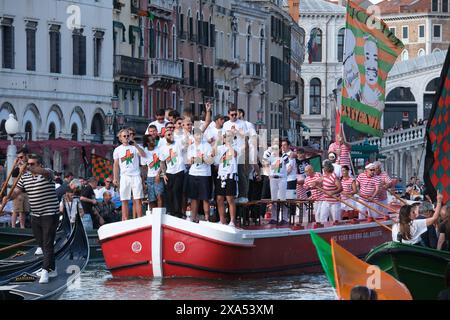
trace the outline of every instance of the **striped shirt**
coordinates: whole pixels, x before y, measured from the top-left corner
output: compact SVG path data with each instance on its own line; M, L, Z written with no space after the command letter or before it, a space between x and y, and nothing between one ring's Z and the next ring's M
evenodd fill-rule
M297 199L302 200L306 200L307 198L307 192L305 188L304 183L302 184L298 184L297 182L296 189L296 193ZM297 175L298 178L301 178L301 175Z
M58 199L56 195L55 184L53 180L53 174L50 169L45 169L52 173L48 179L41 175L34 176L29 172L24 173L18 182L17 187L23 192L27 193L31 210L31 215L37 217L53 215L58 213L59 207Z
M350 154L351 148L345 144L340 144L336 142L333 142L329 147L328 153L329 152L333 152L335 153L337 157L336 159L336 163L342 166L344 165L351 166ZM340 154L339 152L340 149Z
M359 195L364 198L368 198L373 196L374 193L376 188L379 184L379 180L376 176L372 177L367 176L366 172L363 172L358 176L356 180L359 184L360 189L359 191Z
M336 180L338 179L335 173L331 173L333 174L324 174L323 177L323 189L329 193L334 193L337 189L336 184ZM334 203L338 201L337 200L330 196L325 193L324 192L323 200ZM339 195L334 195L337 196Z
M385 184L389 184L393 181L386 172L382 172L377 176L379 180L379 191L377 195L376 196L376 200L378 200L383 201L387 199L387 189L386 189L381 185Z
M350 177L346 178L342 178L341 183L343 191L343 192L348 193L352 193L353 191L352 185L354 181L354 179ZM342 200L348 200L349 198L348 196L342 193L341 196Z
M312 176L307 176L305 180L304 186L306 190L311 190L311 199L314 200L323 200L323 193L314 187L313 184L315 182L322 179L322 177L320 173L313 173L315 174L311 177Z

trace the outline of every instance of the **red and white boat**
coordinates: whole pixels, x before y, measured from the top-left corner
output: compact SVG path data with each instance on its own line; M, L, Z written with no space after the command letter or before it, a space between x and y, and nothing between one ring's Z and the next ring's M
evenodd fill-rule
M114 277L189 277L223 279L232 278L267 277L271 276L290 275L321 271L321 267L309 234L314 225L310 223L300 228L296 226L286 226L280 227L269 225L239 228L208 222L195 223L165 214L165 208L156 208L152 213L140 218L104 225L98 231L99 236L106 264ZM330 223L313 231L326 239L334 238L337 242L356 256L363 256L376 246L391 239L390 231L374 222L361 221L357 224L348 222L337 225ZM379 220L382 224L391 225L392 220Z

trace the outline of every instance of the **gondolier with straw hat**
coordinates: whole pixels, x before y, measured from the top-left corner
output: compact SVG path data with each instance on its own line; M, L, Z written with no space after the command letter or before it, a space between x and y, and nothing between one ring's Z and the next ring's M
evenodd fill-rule
M22 193L26 193L28 195L31 211L31 223L34 236L38 244L42 248L43 254L43 263L41 275L39 283L49 283L49 277L57 277L54 252L54 244L59 217L58 211L59 207L55 189L54 175L51 170L43 167L41 158L35 154L29 154L28 161L21 166L19 175L16 180L12 191L7 197L3 197L2 202L2 207L9 199L14 199Z

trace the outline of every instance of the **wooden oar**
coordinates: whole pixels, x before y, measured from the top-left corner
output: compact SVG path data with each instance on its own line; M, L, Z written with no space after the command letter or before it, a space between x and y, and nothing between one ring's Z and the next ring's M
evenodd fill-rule
M13 245L8 246L0 249L0 252L2 252L19 247L33 242L35 241L34 237L33 239L31 239L18 243L17 243Z
M390 218L389 215L387 215L383 213L375 208L371 206L365 202L357 198L350 195L347 195L348 197L356 202L357 202L363 205L369 209L379 214L380 215Z
M349 203L346 202L338 197L335 196L331 194L319 187L316 187L317 189L331 197L337 200L347 206L359 212L368 218L369 218L369 215L364 212L361 211L357 208ZM376 220L376 219L373 220L379 225L385 228L391 232L392 232L392 229Z
M27 167L28 166L22 166L20 169L19 174L16 178L7 196L5 197L9 200L10 199L16 187L18 182L20 179L22 175L25 171ZM4 207L3 205L0 209L0 216L4 214L3 211L4 211ZM2 200L3 202L3 197Z
M7 188L8 183L11 177L17 163L18 159L16 158L8 175L3 185L0 194L0 198L3 195Z
M394 192L389 189L388 188L388 192L398 200L404 204L406 205L408 204L405 200L400 197Z

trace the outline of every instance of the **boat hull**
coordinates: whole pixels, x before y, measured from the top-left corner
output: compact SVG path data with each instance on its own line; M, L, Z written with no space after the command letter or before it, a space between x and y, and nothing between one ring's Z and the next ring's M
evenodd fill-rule
M295 275L306 273L321 272L320 262L310 238L309 229L299 230L288 227L273 228L268 226L252 229L242 229L206 222L194 223L163 214L158 215L153 209L154 214L130 221L120 222L99 229L99 236L105 258L106 265L115 277L188 277L222 279L235 278L247 278ZM326 240L333 238L355 255L363 257L374 247L388 240L391 236L388 231L374 223L335 226L331 226L313 230Z
M450 252L431 249L423 247L403 244L392 242L388 242L374 249L367 255L366 260L369 264L377 265L384 271L390 274L406 285L415 300L436 300L440 291L445 289L445 274L446 268L450 260Z

